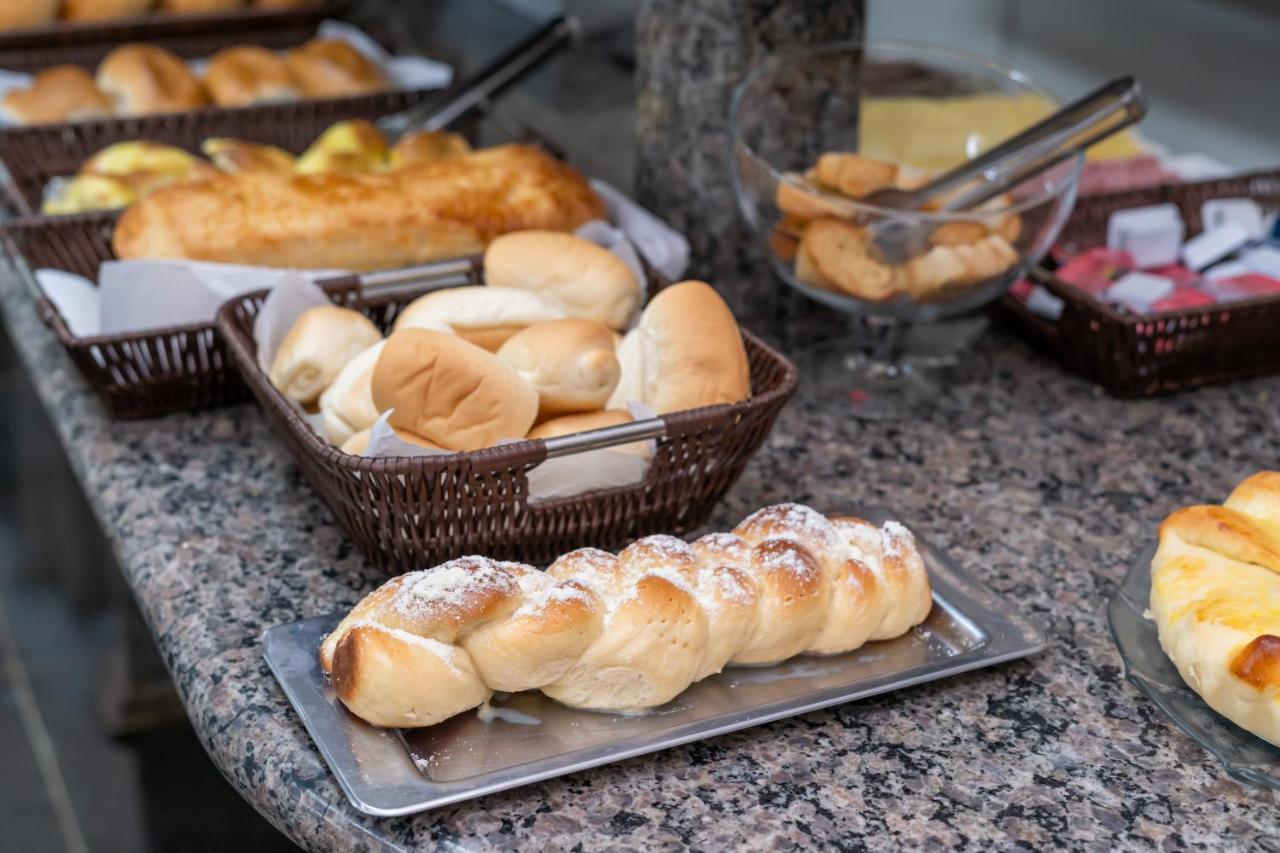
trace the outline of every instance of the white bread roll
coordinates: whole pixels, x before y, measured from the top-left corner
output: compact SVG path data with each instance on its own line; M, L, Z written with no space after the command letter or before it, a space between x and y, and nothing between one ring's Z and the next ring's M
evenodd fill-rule
M98 87L114 101L116 114L124 116L136 116L157 113L188 111L207 105L209 100L203 85L193 74L181 58L162 48L146 44L131 44L112 49L99 66L96 79Z
M531 326L509 338L497 352L497 357L517 372L537 390L540 402L539 417L546 418L566 413L592 411L601 408L608 400L619 380L620 366L614 351L614 335L608 327L590 320L570 318Z
M496 351L507 339L531 325L568 317L566 313L538 295L517 289L479 286L466 286L435 291L418 298L408 305L395 320L394 329L419 328L435 330L448 330L474 344L490 351Z
M380 340L348 361L337 374L319 398L319 406L326 434L333 444L341 446L351 438L353 434L372 427L379 414L373 402L371 389L372 373L386 341Z
M616 342L617 346L616 352L620 367L620 376L618 384L607 402L607 408L612 409L625 408L630 402L644 402L643 372L639 327L637 326Z
M659 414L717 404L738 402L750 397L750 369L740 330L728 306L712 287L700 281L686 281L665 288L652 299L644 311L637 329L627 335L638 334L638 344L642 396L638 401L648 404ZM626 353L623 364L624 376L635 367L625 362L636 358L637 353ZM629 346L624 338L623 350Z
M82 68L72 65L60 65L45 70L35 75L29 87L12 89L4 96L3 106L6 117L14 123L25 125L103 118L112 115L114 108L111 98L99 89L92 76Z
M269 371L269 379L282 394L304 406L314 403L348 362L360 353L381 340L381 332L367 317L355 310L330 305L311 308L302 314L290 329L276 353Z
M62 12L63 17L72 21L103 21L138 16L151 10L154 5L154 0L64 0ZM5 0L6 5L15 0Z
M586 239L567 233L537 230L525 230L500 236L488 246L484 259L485 280L491 286L523 289L539 294L570 315L596 321L617 329L627 328L642 298L641 284L626 263L610 251Z
M375 365L372 381L373 401L381 413L394 409L387 421L394 427L414 433L453 451L469 451L493 446L499 439L525 437L535 421L538 409L538 391L496 356L452 334L409 327L392 333Z
M238 107L253 104L295 100L300 96L282 56L273 51L255 45L242 45L221 50L210 58L205 75L205 83L214 102L219 106Z

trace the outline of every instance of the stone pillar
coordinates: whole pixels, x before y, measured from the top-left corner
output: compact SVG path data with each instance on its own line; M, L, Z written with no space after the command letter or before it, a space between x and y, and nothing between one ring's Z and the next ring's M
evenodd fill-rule
M730 174L729 104L735 86L755 63L772 51L862 38L864 19L864 0L644 0L637 22L638 149L636 183L638 200L689 236L694 253L690 275L713 279L741 314L775 310L785 285L773 278L753 244L739 212Z

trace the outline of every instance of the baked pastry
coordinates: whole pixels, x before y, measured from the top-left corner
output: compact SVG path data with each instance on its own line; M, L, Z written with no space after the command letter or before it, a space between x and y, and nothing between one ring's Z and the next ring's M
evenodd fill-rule
M407 166L433 162L466 153L472 150L470 143L462 135L449 131L440 130L436 131L417 131L404 134L389 151L389 168L398 169Z
M814 171L816 179L823 185L830 187L851 198L860 199L880 189L895 188L898 184L899 168L897 164L854 153L830 152L820 156Z
M25 125L77 121L109 117L113 112L113 102L107 94L99 89L92 76L79 66L64 65L50 68L36 74L29 88L12 90L4 96L3 105L6 116L14 123Z
M397 316L393 329L422 328L451 332L484 349L496 351L511 337L530 326L564 318L565 313L536 294L521 290L477 285L443 289L426 294L414 300Z
M349 361L381 340L382 336L377 327L359 311L335 306L318 306L305 311L295 322L281 343L273 359L269 372L269 380L286 397L304 406L314 403Z
M500 439L525 437L535 421L538 408L538 394L521 376L489 352L452 334L415 328L393 331L378 359L372 377L372 396L379 413L392 410L387 422L395 428L406 430L453 451L469 451L494 446Z
M290 74L304 95L311 98L331 98L346 97L378 91L386 88L386 80L381 70L370 60L345 41L330 39L316 39L287 52L285 58Z
M60 0L7 0L0 8L0 30L10 30L36 26L53 22L58 13Z
M852 517L829 519L806 507L787 503L759 510L730 533L709 534L691 545L670 536L646 536L616 555L588 547L562 556L543 573L525 565L469 556L393 579L359 602L322 644L318 654L340 700L355 714L376 726L426 727L482 704L493 692L536 689L572 707L625 712L643 711L671 700L691 684L732 664L773 664L803 652L831 654L855 650L872 637L897 636L924 620L931 610L930 582L909 530L892 521L879 528Z
M539 396L539 418L543 419L566 413L593 411L604 406L618 383L620 368L615 352L614 333L606 326L590 320L571 318L532 325L509 338L497 351L497 357L513 369L536 389Z
M688 281L666 287L650 300L636 328L624 338L618 352L622 372L617 391L607 405L615 409L629 402L642 402L652 407L658 414L744 400L750 396L750 367L739 328L728 307L714 289L703 282Z
M371 386L373 370L386 342L380 340L349 360L338 372L319 398L319 407L326 435L333 444L341 446L354 434L371 427L380 415L373 401Z
M373 123L366 120L357 119L337 123L326 129L298 159L295 166L297 172L304 174L315 174L348 171L383 171L388 163L388 151L386 138Z
M290 174L294 171L295 158L292 154L278 147L228 138L210 138L201 143L201 149L219 170L232 174L241 173L263 173Z
M805 229L797 257L797 277L809 284L838 290L866 300L879 301L890 299L902 290L901 274L898 268L886 264L874 257L866 228L842 220L829 218L814 221Z
M954 289L963 289L999 275L1018 262L1018 254L1000 235L990 233L972 242L959 242L948 245L936 245L924 254L914 257L900 269L899 283L914 300L923 301L945 297ZM970 226L977 223L962 223Z
M245 45L225 49L213 55L205 73L204 82L214 103L224 107L239 107L253 104L297 100L299 91L282 57L275 52L261 47Z
M1222 506L1196 506L1174 512L1160 525L1159 546L1152 563L1151 608L1162 646L1189 686L1215 710L1243 728L1280 747L1280 472L1258 472L1238 485Z
M105 57L98 69L96 80L99 88L111 98L117 115L132 116L197 109L208 104L208 93L181 58L162 48L145 44L133 44L116 48Z
M627 328L642 298L641 284L629 267L614 253L590 241L572 234L549 231L525 230L500 236L489 245L484 258L485 281L492 286L519 288L537 293L562 309L569 315L595 321L617 329Z
M541 151L527 146L509 144L399 170L396 174L286 175L228 175L204 182L165 189L132 206L119 220L113 244L119 258L174 258L309 269L372 269L398 267L479 252L495 237L509 231L534 228L571 231L588 220L603 215L603 205L581 174Z
M176 14L199 14L217 12L233 11L244 7L247 0L158 0L158 7L160 11Z
M209 165L181 148L143 140L117 143L101 150L83 163L77 175L46 196L41 211L48 215L65 214L122 207L163 187L190 180L197 180L211 176L215 172Z
M102 21L136 16L150 11L155 4L155 0L63 0L62 17L72 21ZM13 0L6 0L6 5Z
M136 201L138 194L123 180L116 177L92 174L77 176L61 185L55 192L48 193L42 202L41 213L49 216L81 213L96 210L109 210L124 207Z

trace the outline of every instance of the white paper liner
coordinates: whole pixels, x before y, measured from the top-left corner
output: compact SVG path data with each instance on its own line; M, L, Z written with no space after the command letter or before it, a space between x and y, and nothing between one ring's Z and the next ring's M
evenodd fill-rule
M690 245L686 237L608 183L597 179L591 179L590 183L605 204L609 221L624 232L646 262L668 280L673 282L681 279L688 267L690 258Z
M360 29L348 23L334 20L324 20L317 29L317 38L334 39L345 41L380 67L393 88L403 90L444 88L453 81L453 69L447 64L417 56L393 56ZM0 101L12 90L29 88L34 75L26 73L0 69ZM188 60L188 65L197 76L203 77L209 58ZM0 109L0 126L16 124Z

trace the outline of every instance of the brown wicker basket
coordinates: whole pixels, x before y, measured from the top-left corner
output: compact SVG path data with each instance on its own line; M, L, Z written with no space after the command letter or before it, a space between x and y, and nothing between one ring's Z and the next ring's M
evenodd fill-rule
M374 120L406 109L431 97L442 97L447 90L398 90L346 98L313 100L233 108L209 108L192 112L58 124L0 128L0 159L10 176L4 186L11 205L22 215L35 215L40 211L43 189L51 178L74 174L91 155L119 141L142 139L171 144L197 153L203 140L219 136L232 136L277 146L293 152L302 151L334 122L351 119Z
M332 510L338 522L372 563L393 573L427 568L443 560L471 552L541 564L579 545L616 548L637 537L659 531L678 534L701 526L766 438L781 409L797 387L797 370L786 358L749 333L742 333L750 361L753 396L745 402L667 414L656 454L643 483L530 504L527 471L548 458L547 442L531 440L473 452L426 458L370 458L347 455L316 434L258 367L252 327L266 294L259 292L229 301L220 309L217 323L238 368L280 434L304 474ZM385 331L410 298L402 294L363 299L355 278L345 278L327 286L334 302L361 310ZM472 266L474 282L479 280L479 263Z
M1145 397L1280 371L1280 298L1267 298L1174 311L1140 317L1118 310L1055 278L1051 272L1039 268L1031 277L1065 303L1057 322L1034 315L1012 295L1001 301L1001 312L1034 343L1065 363L1069 368L1119 397ZM1280 171L1269 171L1210 181L1160 186L1082 198L1060 236L1060 243L1088 246L1105 245L1107 218L1116 210L1169 202L1179 206L1190 236L1201 231L1200 205L1213 198L1251 197L1270 210L1280 209Z
M93 69L112 48L124 43L142 41L158 45L187 58L206 56L225 47L243 43L279 48L293 46L310 37L321 20L341 13L348 4L347 0L322 0L310 6L294 9L252 9L239 12L179 16L155 14L111 21L89 22L60 22L44 26L0 32L0 69L34 72L59 64L75 64Z

